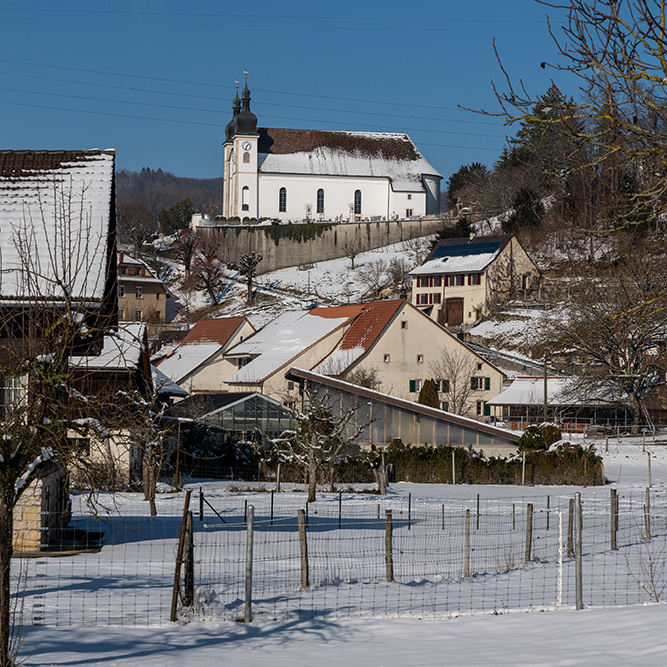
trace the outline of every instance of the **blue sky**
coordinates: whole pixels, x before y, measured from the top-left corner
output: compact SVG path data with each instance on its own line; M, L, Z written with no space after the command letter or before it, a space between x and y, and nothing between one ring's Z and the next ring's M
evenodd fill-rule
M498 111L491 80L505 86L493 49L494 36L507 71L536 95L546 91L556 71L540 68L541 61L555 61L556 53L547 30L545 12L559 22L564 17L530 0L423 1L415 3L369 0L328 3L256 0L252 2L147 0L103 2L25 0L0 6L3 36L0 46L0 108L4 149L116 148L118 169L161 168L181 176L204 178L221 176L224 128L230 117L235 79L242 79L244 69L248 69L253 108L261 126L343 130L407 132L445 180L463 164L477 161L492 165L512 132L501 120L461 110L459 106ZM578 93L562 75L555 81L570 95Z

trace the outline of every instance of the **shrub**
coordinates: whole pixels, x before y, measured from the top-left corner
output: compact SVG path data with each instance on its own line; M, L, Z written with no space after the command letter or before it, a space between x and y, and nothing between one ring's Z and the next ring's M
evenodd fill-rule
M542 433L545 443L546 449L554 443L560 441L562 438L562 431L556 424L552 423L545 423L540 424L540 429Z
M528 426L518 441L518 452L538 451L547 449L547 445L541 428L537 426Z

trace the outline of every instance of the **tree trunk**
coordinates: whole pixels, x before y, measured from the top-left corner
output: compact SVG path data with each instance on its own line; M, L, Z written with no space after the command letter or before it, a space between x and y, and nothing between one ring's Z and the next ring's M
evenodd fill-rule
M10 654L10 642L12 633L11 622L11 595L10 574L11 562L13 551L13 510L10 503L0 501L0 667L11 667L14 663Z
M311 458L309 462L308 473L308 495L307 502L311 503L316 501L317 472L317 467L315 459Z
M155 499L156 494L157 474L157 467L155 458L150 452L146 451L143 458L143 473L142 477L143 485L144 500L149 501L150 512L150 516L156 516L157 514Z

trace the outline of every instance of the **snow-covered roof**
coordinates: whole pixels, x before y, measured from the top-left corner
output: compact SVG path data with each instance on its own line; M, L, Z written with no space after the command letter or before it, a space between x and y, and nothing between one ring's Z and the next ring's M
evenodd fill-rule
M104 293L107 265L107 242L111 220L115 151L97 149L82 151L0 151L0 295L7 297L44 296L59 298L67 289L74 298L100 300Z
M151 372L153 384L156 394L161 395L186 397L188 396L188 392L173 381L159 369L155 366L151 364Z
M197 368L211 358L223 350L223 346L216 342L202 342L200 343L193 343L179 346L172 355L162 360L158 365L159 370L176 383L180 383L186 378Z
M549 405L585 405L614 404L613 396L605 392L598 392L597 396L590 395L584 396L576 390L576 379L567 377L547 377L547 401ZM511 386L486 403L490 405L542 405L544 401L544 377L518 377Z
M314 311L298 311L285 313L269 323L245 341L233 347L229 352L229 356L254 356L252 360L227 379L227 383L253 383L260 382L294 359L305 350L349 321L349 316L341 315L341 317L318 316ZM329 309L315 309L325 311Z
M320 175L335 176L381 177L390 179L394 191L423 191L423 175L441 179L440 174L429 164L406 134L260 128L258 167L261 173Z
M477 273L483 271L499 254L512 236L482 237L478 237L471 239L451 239L440 242L422 265L411 271L409 275L415 276L424 275L445 275L467 273Z
M70 364L75 367L81 368L111 370L130 370L136 368L140 361L145 333L145 323L134 323L125 325L114 332L103 335L103 347L99 355L74 356L70 358Z

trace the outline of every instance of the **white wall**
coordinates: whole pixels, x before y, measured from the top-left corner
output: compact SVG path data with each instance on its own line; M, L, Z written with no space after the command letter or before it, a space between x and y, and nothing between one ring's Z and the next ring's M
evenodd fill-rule
M303 220L306 216L305 204L312 204L311 219L339 220L351 220L350 205L354 203L354 193L358 188L362 193L361 219L376 217L389 219L394 213L403 219L407 208L413 208L413 216L424 216L426 208L424 192L412 193L412 200L408 200L406 192L394 193L387 178L327 176L259 173L259 216L279 219L283 221L294 220ZM279 212L279 192L281 187L287 187L287 212ZM324 190L324 215L317 214L317 191L320 187Z

